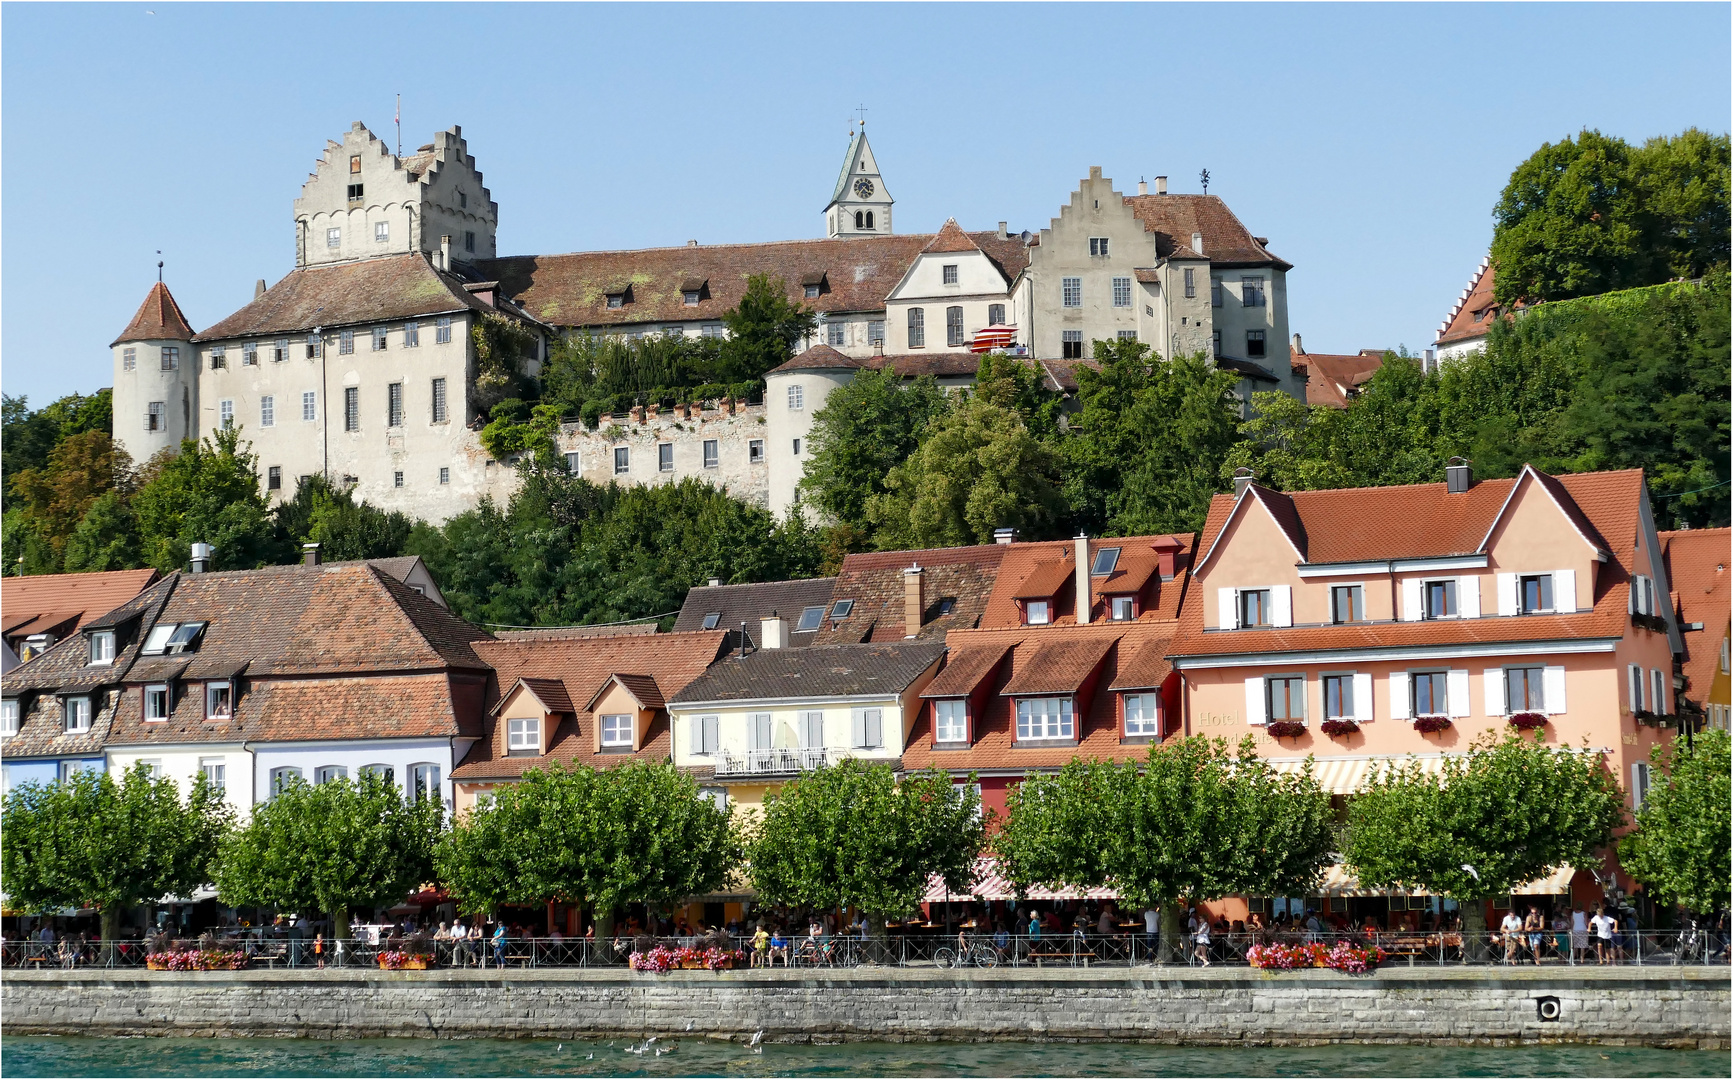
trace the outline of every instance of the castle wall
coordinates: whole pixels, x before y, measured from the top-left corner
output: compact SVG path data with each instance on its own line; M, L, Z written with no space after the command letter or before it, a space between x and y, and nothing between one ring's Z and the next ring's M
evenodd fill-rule
M605 416L593 432L579 423L562 424L557 444L575 473L595 483L669 484L693 477L721 488L736 497L763 508L769 506L770 466L764 450L767 438L766 411L764 405L750 406L740 403L725 409L692 407L653 412L636 408L623 415ZM671 458L668 470L661 467L662 446L670 447ZM616 467L616 453L620 448L626 451L623 471ZM714 464L707 464L706 444L713 444Z

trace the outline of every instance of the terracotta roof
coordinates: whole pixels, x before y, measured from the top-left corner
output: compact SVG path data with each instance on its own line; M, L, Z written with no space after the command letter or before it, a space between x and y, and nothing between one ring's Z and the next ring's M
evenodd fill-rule
M193 339L193 331L166 285L159 281L152 288L129 324L109 347L130 341L157 340L187 341Z
M557 679L541 678L520 678L515 685L521 686L536 697L549 712L569 714L576 712L572 699L563 682ZM503 694L490 712L497 713L498 707L510 696L509 691Z
M1659 534L1664 549L1669 583L1677 602L1681 622L1703 624L1703 630L1685 635L1687 652L1682 670L1687 680L1686 696L1700 704L1707 700L1717 673L1721 645L1733 620L1733 590L1730 586L1730 544L1733 540L1733 530L1722 528L1663 532Z
M818 638L818 631L796 632L803 610L815 606L823 608L828 616L835 578L814 578L789 581L694 587L688 593L672 629L678 632L701 630L710 615L718 616L712 628L728 633L726 649L740 649L740 626L745 622L747 647L751 649L761 647L761 622L776 612L787 621L787 646L797 648L811 644Z
M949 218L937 233L921 250L921 254L958 253L980 251L980 245L961 229L954 218Z
M477 271L500 280L502 289L536 317L557 326L623 326L628 324L717 320L738 304L751 274L768 274L785 280L789 297L818 312L881 311L889 294L923 248L936 239L935 234L910 234L748 244L711 245L510 257L480 262ZM1010 279L1028 263L1027 249L1020 238L1001 239L992 231L968 235ZM708 280L708 294L694 306L686 305L681 285L693 277ZM816 299L806 299L800 281L822 273L826 288ZM607 308L607 293L620 291L623 283L630 283L631 301L618 308Z
M1129 646L1122 653L1116 674L1109 684L1111 690L1133 689L1149 689L1161 687L1172 672L1172 667L1166 655L1171 638L1162 637L1152 640L1133 650ZM1123 654L1129 652L1129 659Z
M1164 258L1189 254L1191 237L1195 233L1202 233L1204 248L1202 255L1218 266L1253 266L1270 265L1282 270L1291 269L1291 264L1270 253L1262 242L1253 236L1218 196L1185 194L1125 195L1124 201L1149 231L1158 237L1157 253Z
M1105 759L1142 758L1147 752L1147 738L1122 742L1117 696L1107 688L1127 683L1121 674L1127 664L1140 665L1147 649L1163 653L1176 628L1170 620L952 632L947 640L955 653L1011 646L1009 662L1000 664L972 718L972 741L966 749L933 750L931 709L923 709L914 722L902 762L906 770L932 766L959 772L989 770L1054 769L1077 757ZM1005 693L1010 687L1071 683L1074 670L1098 649L1102 650L1097 678L1089 690L1087 708L1079 715L1077 745L1014 746L1014 700ZM1064 646L1066 656L1057 675L1040 673L1050 646ZM1170 718L1176 715L1176 687L1161 688Z
M794 698L840 698L899 694L939 660L945 651L941 641L817 646L804 650L760 650L744 657L723 659L670 698L674 703L767 701Z
M77 620L62 633L70 633L119 608L157 580L158 574L153 569L88 573L0 577L0 626L8 640L46 630L71 620Z
M1049 599L1056 595L1074 577L1075 567L1062 553L1059 558L1037 564L1022 581L1013 595L1013 599Z
M954 352L940 351L909 354L877 355L866 357L850 357L827 345L818 343L768 373L774 374L805 370L892 370L906 379L925 375L973 378L978 373L981 357L968 351Z
M832 588L832 599L855 601L845 620L827 619L816 637L819 645L869 641L902 641L906 635L903 571L914 564L923 567L923 619L916 636L921 639L942 639L950 629L978 626L997 579L998 567L1010 546L997 544L911 551L862 553L846 556ZM949 611L941 614L947 600L951 601Z
M469 311L492 312L496 309L464 289L461 278L436 270L422 253L369 258L351 262L298 268L277 282L265 294L193 338L198 342L280 334L303 334L318 326L329 328Z
M993 674L1014 643L1007 641L996 641L977 646L956 647L948 651L943 669L921 694L923 698L957 697L972 694L982 681Z
M999 692L1006 696L1067 695L1076 693L1122 636L1124 624L1109 624L1109 629L1086 636L1072 635L1032 641L1037 650L1029 663L1017 670Z
M496 630L493 635L500 640L519 640L576 639L628 635L651 635L657 632L657 622L651 621L639 623L535 628L511 630Z
M192 741L213 741L213 736L275 741L330 739L437 737L479 734L480 679L472 687L475 708L460 716L449 677L442 674L252 680L235 704L236 720L227 736L217 735L212 726L201 722ZM195 713L203 713L196 693L186 695ZM140 690L130 687L126 700L136 703ZM146 726L136 721L133 731Z
M661 694L673 693L701 673L719 654L725 636L719 631L575 638L493 640L479 643L476 650L497 672L494 695L513 686L518 679L551 680L563 686L570 703L593 702L596 692L615 675L630 673L653 679ZM635 754L600 753L597 749L594 715L587 705L559 719L549 741L548 755L517 757L507 755L506 730L495 715L486 719L483 735L452 774L454 780L516 779L529 767L578 763L602 766L634 757L646 760L665 760L672 747L667 715L659 710L652 719L644 743Z
M1140 618L1168 620L1176 618L1187 584L1193 539L1188 536L1101 537L1091 541L1091 561L1102 548L1118 547L1122 550L1112 575L1091 575L1091 620L1108 617L1107 596L1131 594L1138 597ZM997 587L993 591L979 625L984 628L1020 626L1022 618L1016 599L1052 596L1054 624L1076 623L1074 541L1018 542L1005 546L1006 554L999 570ZM1177 543L1174 579L1159 581L1159 558L1154 545L1159 542Z
M620 685L643 709L665 709L666 703L665 698L654 677L647 675L612 673L590 697L585 706L586 711L592 711L606 690L613 685Z
M1307 375L1306 392L1308 405L1323 405L1336 408L1345 408L1350 397L1382 366L1384 354L1382 350L1365 349L1354 355L1338 354L1316 354L1296 350L1292 355L1293 363L1305 365Z
M1484 258L1468 285L1458 297L1441 325L1434 343L1438 347L1486 336L1500 313L1494 298L1496 273L1489 256ZM1519 302L1513 306L1512 311L1527 306Z

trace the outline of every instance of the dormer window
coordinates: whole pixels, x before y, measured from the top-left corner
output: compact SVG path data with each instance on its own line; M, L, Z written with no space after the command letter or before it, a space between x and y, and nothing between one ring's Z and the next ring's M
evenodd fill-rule
M1049 600L1029 600L1024 603L1025 625L1047 625L1051 620Z
M1131 621L1135 619L1135 607L1134 596L1114 596L1109 598L1109 618L1114 621Z
M1550 573L1549 574L1525 575L1520 578L1521 611L1525 614L1541 612L1549 612L1554 610L1553 588L1553 577Z
M206 683L205 688L205 719L210 720L227 720L232 718L232 684L227 681Z
M89 663L93 665L108 665L113 663L116 645L115 635L114 631L98 631L91 635L89 643Z
M148 722L158 722L168 720L171 707L170 688L166 683L146 686L143 693L143 721Z
M1091 572L1095 576L1103 576L1110 575L1115 571L1122 549L1117 547L1105 547L1097 550Z
M601 727L601 745L605 748L628 748L632 745L633 727L631 714L609 714L600 717Z
M19 733L21 719L21 708L20 701L15 698L0 699L0 737L12 737Z
M508 720L508 739L507 750L508 756L539 756L541 752L541 718L513 718Z
M623 308L626 298L625 292L607 294L606 299L606 306L610 309L618 309Z
M1270 589L1246 589L1239 592L1239 625L1243 628L1271 626Z
M820 286L815 283L813 284L808 284L804 286L804 297L808 299L815 299L819 297L820 293Z
M64 724L65 734L76 734L89 733L91 726L91 698L87 696L76 696L63 698Z
M684 306L696 306L700 303L701 295L700 290L692 289L690 290L684 290L682 294Z

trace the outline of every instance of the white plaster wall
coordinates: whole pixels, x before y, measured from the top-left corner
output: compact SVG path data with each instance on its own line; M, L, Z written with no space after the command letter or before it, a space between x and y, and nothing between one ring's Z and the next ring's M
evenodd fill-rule
M1031 309L1032 328L1020 338L1031 343L1037 356L1049 359L1063 357L1063 331L1080 331L1083 335L1083 356L1091 356L1093 340L1114 340L1119 330L1143 331L1146 306L1151 306L1135 278L1135 269L1157 266L1155 240L1100 171L1094 168L1041 235L1040 243L1031 249L1026 302ZM1063 307L1063 278L1081 277L1081 308ZM1113 278L1132 278L1132 302L1128 307L1113 306ZM1104 237L1109 241L1108 256L1090 255L1089 240Z
M906 727L900 698L890 696L837 701L754 703L736 704L715 708L671 707L671 716L675 766L687 767L720 765L723 752L743 756L750 747L750 715L770 712L774 747L799 747L799 714L815 710L824 713L824 746L837 755L855 756L870 761L895 760L901 756ZM852 747L852 709L858 707L882 708L881 736L885 746L874 750L857 750ZM692 725L703 716L718 716L718 753L714 755L692 754Z
M1211 268L1211 278L1221 283L1222 306L1213 310L1214 328L1222 330L1223 355L1257 362L1280 380L1282 390L1303 398L1305 385L1291 373L1291 339L1288 331L1287 298L1284 272L1273 267ZM1263 279L1266 304L1256 307L1245 307L1243 278L1254 277ZM1263 358L1249 357L1246 348L1246 331L1261 330L1265 333L1266 354ZM1259 390L1277 389L1269 383L1259 383Z
M357 779L363 766L378 764L392 767L397 788L407 793L413 764L432 763L439 767L442 798L447 811L452 807L453 790L450 773L454 765L453 739L419 738L280 743L253 743L255 801L267 801L270 793L270 777L274 769L286 767L300 768L305 781L313 784L317 768L332 765L345 766L349 780Z
M887 301L886 349L887 353L938 352L966 353L975 332L988 325L988 309L993 303L1006 306L1006 323L1010 323L1009 290L1003 276L981 251L925 254L918 257ZM953 347L947 343L947 308L960 305L963 309L964 342ZM917 348L909 343L908 312L917 307L924 311L924 345ZM947 285L943 279L943 268L948 265L957 266L957 284Z
M755 464L750 459L751 442L764 440L768 451L768 429L765 406L739 406L726 412L712 407L693 416L673 409L635 422L630 415L615 415L591 432L578 423L562 424L558 443L562 454L578 453L579 475L597 484L667 484L694 477L719 487L735 497L762 507L768 507L770 468L768 453ZM666 442L674 447L674 471L660 472L658 446ZM623 446L629 449L629 471L623 474L615 472L614 449ZM705 441L717 441L717 467L705 468L703 454Z
M1464 339L1445 345L1439 346L1437 350L1437 358L1440 362L1457 359L1485 350L1486 336L1477 337ZM118 385L117 387L117 416L118 414Z
M162 449L178 448L182 440L197 433L200 407L198 373L199 361L196 347L188 341L154 341L124 342L113 347L113 436L139 466ZM151 432L144 428L149 402L162 401L165 406L166 430ZM179 348L178 368L173 371L161 371L161 350L165 347ZM135 368L130 371L124 370L124 354L127 349L135 350Z
M853 371L808 369L772 374L767 377L766 406L767 455L769 466L767 481L769 509L779 517L785 517L796 501L797 487L810 454L808 442L813 417L834 389L852 380ZM803 407L797 411L788 408L788 386L796 384L803 388ZM797 456L792 449L796 438L801 441L801 451Z
M241 743L219 743L215 744L182 744L142 747L110 747L106 753L108 772L119 775L141 760L157 762L164 776L174 780L184 793L190 793L206 759L221 759L225 767L225 801L234 808L243 822L255 801L254 788L253 754Z

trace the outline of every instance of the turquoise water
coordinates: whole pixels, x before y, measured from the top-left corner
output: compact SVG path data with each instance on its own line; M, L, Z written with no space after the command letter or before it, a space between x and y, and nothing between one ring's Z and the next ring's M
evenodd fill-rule
M6 1037L0 1040L0 1069L6 1077L323 1076L346 1077L441 1076L905 1076L1271 1076L1727 1077L1731 1055L1722 1052L1583 1047L1458 1048L1347 1046L1307 1048L1179 1048L1125 1044L951 1043L851 1043L836 1045L765 1045L757 1052L739 1044L686 1039L658 1042L643 1054L623 1039L560 1043L529 1040L367 1040Z

